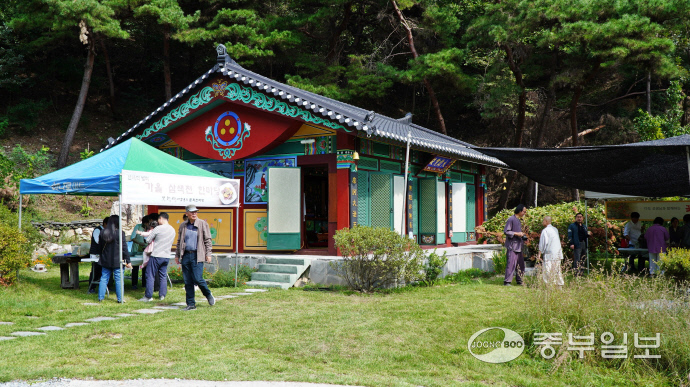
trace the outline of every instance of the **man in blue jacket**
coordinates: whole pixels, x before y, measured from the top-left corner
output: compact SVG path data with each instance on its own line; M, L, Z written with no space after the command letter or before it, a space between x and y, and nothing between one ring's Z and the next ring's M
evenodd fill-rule
M591 234L583 223L584 218L581 213L577 213L575 217L575 222L568 226L568 243L570 247L574 252L573 269L578 276L580 269L580 264L579 264L582 254L583 248L586 251L587 240Z

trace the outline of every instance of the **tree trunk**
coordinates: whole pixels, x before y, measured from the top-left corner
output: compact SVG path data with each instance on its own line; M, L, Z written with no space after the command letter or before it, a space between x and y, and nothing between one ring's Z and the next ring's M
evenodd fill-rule
M422 78L429 95L430 99L434 109L436 117L439 123L439 127L442 134L447 135L447 132L444 119L435 93L430 83L426 77ZM410 51L415 59L419 56L416 50L411 27L407 23L395 0L390 0L402 25L406 31L409 47L410 45Z
M648 71L646 85L646 92L647 106L646 104L647 113L651 115L651 71Z
M103 38L98 39L103 52L105 61L108 80L109 80L110 102L111 113L114 115L116 110L115 105L115 89L110 60L109 59L109 55Z
M340 40L340 37L347 27L352 14L352 3L347 1L344 5L343 19L336 29L331 37L329 44L329 50L326 57L326 64L336 64L338 61L338 44Z
M66 166L69 150L72 144L75 133L83 111L89 89L95 58L95 50L93 38L90 38L88 42L88 53L79 97L65 135L59 156L57 165L58 169L62 168Z
M544 110L537 128L536 137L534 145L534 148L540 148L542 145L546 124L548 121L548 116L550 115L553 104L555 100L555 87L551 85L548 92L544 108ZM525 202L529 203L533 203L536 201L537 193L537 189L536 182L531 179L528 179L528 189Z
M163 65L164 69L164 77L165 89L166 101L168 101L172 98L171 85L170 60L169 44L171 35L170 30L170 25L165 24L164 27L163 55L164 63Z

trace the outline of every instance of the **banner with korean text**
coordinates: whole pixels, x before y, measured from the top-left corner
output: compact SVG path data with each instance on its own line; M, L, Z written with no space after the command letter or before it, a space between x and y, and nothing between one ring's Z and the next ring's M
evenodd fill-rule
M194 204L199 207L239 207L240 189L240 179L229 179L205 177L190 176L123 170L122 175L122 202L129 204L164 205L171 206L185 206L189 204Z
M652 221L657 217L661 217L668 222L674 217L682 220L684 215L690 213L690 201L606 201L606 215L608 219L619 220L629 220L631 212L639 212L641 221Z

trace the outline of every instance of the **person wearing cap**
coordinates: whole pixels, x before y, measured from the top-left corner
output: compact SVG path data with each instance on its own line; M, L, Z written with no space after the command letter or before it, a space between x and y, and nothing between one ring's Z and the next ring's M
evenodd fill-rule
M177 249L175 255L175 263L181 265L186 294L186 310L191 310L196 309L194 286L198 286L204 296L207 298L209 305L213 306L215 303L215 299L202 275L205 262L210 263L212 251L212 238L209 225L206 221L198 218L198 210L196 206L192 204L185 207L185 209L188 220L181 223L178 232L178 236Z
M514 275L516 276L516 282L519 286L523 284L523 275L525 271L525 265L522 251L524 242L522 241L524 236L526 240L525 234L522 230L522 226L520 219L526 214L527 210L523 204L519 204L514 211L514 215L508 219L504 228L504 233L506 236L505 246L507 250L506 269L504 281L504 286L510 286Z

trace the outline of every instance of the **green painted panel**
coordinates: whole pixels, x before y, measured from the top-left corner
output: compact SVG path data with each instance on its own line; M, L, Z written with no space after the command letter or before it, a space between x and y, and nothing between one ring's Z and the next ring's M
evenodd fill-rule
M470 174L462 174L462 182L470 184L474 184L475 182L475 176Z
M369 158L365 157L360 157L360 159L358 163L357 164L359 169L364 169L373 170L375 171L379 169L379 163L378 159Z
M357 188L358 186L358 210L357 219L359 225L366 226L370 226L370 206L369 177L369 172L359 170L358 173Z
M373 142L373 154L377 156L386 157L390 157L390 145L381 143Z
M400 174L402 169L401 164L400 162L393 162L384 160L380 160L380 170L382 171L393 172L397 174Z
M412 229L414 235L419 236L419 230L420 232L419 225L419 180L415 178L415 179L411 180L412 189L411 191L413 196L412 199L412 204L413 226L413 231Z
M371 195L370 210L370 221L372 227L381 227L393 229L392 224L392 219L393 215L392 210L392 175L385 173L370 173L370 191Z
M468 234L475 235L474 230L476 225L475 216L475 186L471 185L467 185L467 205L466 209L467 217L467 228ZM475 238L472 238L471 241L475 241Z
M301 248L301 240L300 233L284 234L280 234L272 233L267 241L267 250L297 250Z
M437 196L436 192L437 188L437 180L434 178L424 178L419 180L420 190L420 244L435 244L437 233ZM434 238L433 242L428 238Z
M272 149L261 155L263 156L274 155L304 155L304 145L297 141L287 142L283 143Z

